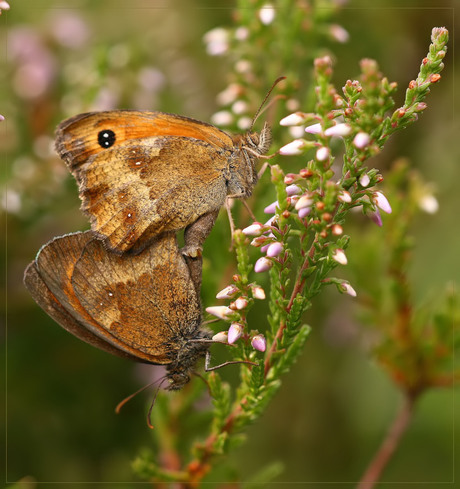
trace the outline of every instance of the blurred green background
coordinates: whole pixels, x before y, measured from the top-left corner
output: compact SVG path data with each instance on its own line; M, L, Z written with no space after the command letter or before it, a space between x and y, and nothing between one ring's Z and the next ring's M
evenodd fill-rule
M40 482L125 482L116 487L134 487L130 464L142 447L152 446L152 435L143 418L150 395L133 400L118 417L114 412L115 404L151 378L154 367L141 367L103 353L71 337L40 310L21 284L23 272L42 244L56 236L89 227L80 210L76 184L52 149L54 126L65 117L89 110L116 108L138 108L178 113L207 121L218 108L215 97L229 82L226 59L207 56L202 36L213 27L231 25L234 3L191 0L163 2L137 0L132 2L83 0L66 2L38 0L31 2L11 2L11 10L0 16L1 75L0 111L7 119L0 124L2 202L1 263L3 280L1 326L5 329L6 403L6 458L8 483L29 476ZM351 298L340 296L332 289L317 300L307 320L314 330L299 362L286 377L281 391L260 421L249 430L247 443L231 454L231 462L247 478L274 459L286 466L280 481L318 483L325 487L358 480L398 408L399 394L384 373L368 359L358 341L359 326ZM426 55L432 26L447 26L451 37L441 82L434 86L428 100L428 108L415 125L394 137L376 161L369 162L385 173L396 157L406 157L434 186L441 210L434 216L425 214L414 223L413 232L417 243L410 273L418 299L438 303L447 282L458 281L460 272L459 189L458 99L454 82L454 2L402 1L380 1L376 2L350 1L337 16L337 22L350 33L350 42L333 46L336 63L334 79L338 87L357 75L360 58L374 57L389 80L399 82L396 106L402 105L406 85L417 74L421 59ZM383 478L396 489L408 482L449 483L454 479L454 442L459 440L460 429L454 415L460 397L449 389L423 396L411 428ZM203 306L213 305L215 293L227 284L232 274L232 258L222 240L229 238L227 221L222 215L205 246ZM360 226L351 235L350 261L359 260ZM266 320L262 306L252 318L255 329ZM289 172L287 158L279 163ZM267 194L265 206L275 199Z

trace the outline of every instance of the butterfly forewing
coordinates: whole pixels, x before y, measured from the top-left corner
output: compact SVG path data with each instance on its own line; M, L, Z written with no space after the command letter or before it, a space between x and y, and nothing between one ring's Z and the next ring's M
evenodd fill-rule
M90 218L92 229L106 240L108 247L117 251L125 251L131 248L147 230L149 235L155 236L163 232L182 229L196 220L202 215L216 208L215 200L223 201L227 193L225 180L221 177L225 162L220 154L206 143L193 139L170 137L152 137L139 142L107 149L104 153L94 155L75 172L79 184L83 210ZM207 198L211 191L213 199ZM188 154L188 158L180 157L184 154Z
M92 229L108 248L119 253L130 251L137 253L147 246L152 238L164 232L181 230L196 223L203 215L218 212L228 195L235 197L248 197L257 179L253 161L260 152L255 134L233 138L212 125L177 115L155 112L126 111L125 110L82 114L61 123L56 132L56 148L77 180L83 209L90 219ZM200 249L211 228L204 230L200 243L186 243L188 252L193 254Z

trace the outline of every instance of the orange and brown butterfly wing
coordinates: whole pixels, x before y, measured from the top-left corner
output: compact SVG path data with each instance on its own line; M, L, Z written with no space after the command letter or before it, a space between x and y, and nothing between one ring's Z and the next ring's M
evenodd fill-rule
M73 271L72 286L76 296L84 308L98 324L117 340L136 351L147 355L158 363L166 364L176 359L178 350L186 343L187 338L194 338L201 325L200 303L186 263L179 251L174 233L166 233L141 253L137 255L119 255L106 251L100 241L94 240L87 244Z
M128 251L142 236L151 238L164 231L181 229L194 222L202 215L217 209L223 204L227 193L226 182L223 175L233 143L227 134L210 125L184 117L156 112L114 111L108 112L84 114L65 121L59 125L56 135L56 149L74 175L79 185L82 208L90 217L92 229L103 238L110 249L120 252Z
M65 329L78 338L106 352L125 358L141 361L136 355L132 355L108 343L102 338L93 333L85 324L93 321L76 302L74 297L66 297L70 289L69 275L71 276L73 267L83 247L91 237L89 233L76 233L73 238L68 238L74 245L67 247L66 254L62 255L58 252L53 263L56 273L54 282L59 288L57 294L61 300L52 292L42 277L37 261L33 261L25 270L24 281L26 287L35 301L48 315ZM50 245L49 243L42 249L40 253Z

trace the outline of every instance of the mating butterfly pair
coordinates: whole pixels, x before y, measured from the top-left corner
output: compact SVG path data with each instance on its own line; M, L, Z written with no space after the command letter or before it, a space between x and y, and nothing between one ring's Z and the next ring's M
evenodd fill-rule
M42 248L35 259L26 269L24 281L34 300L60 325L79 338L105 351L142 362L166 365L171 389L178 389L188 382L190 371L199 357L206 355L210 343L208 332L201 327L200 287L201 283L201 249L227 196L248 197L257 181L256 159L267 152L271 141L269 128L266 124L260 134L254 132L232 138L214 126L181 116L157 112L111 111L78 115L59 124L56 135L56 149L77 180L83 210L90 218L92 231L71 234L56 238ZM185 248L178 249L176 231L184 229Z

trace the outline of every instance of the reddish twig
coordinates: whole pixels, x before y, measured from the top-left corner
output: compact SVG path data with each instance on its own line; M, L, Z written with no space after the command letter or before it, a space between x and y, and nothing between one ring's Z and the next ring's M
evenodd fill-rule
M403 404L379 449L368 466L356 489L373 489L380 478L382 473L396 450L411 421L412 417L415 398L406 396Z

